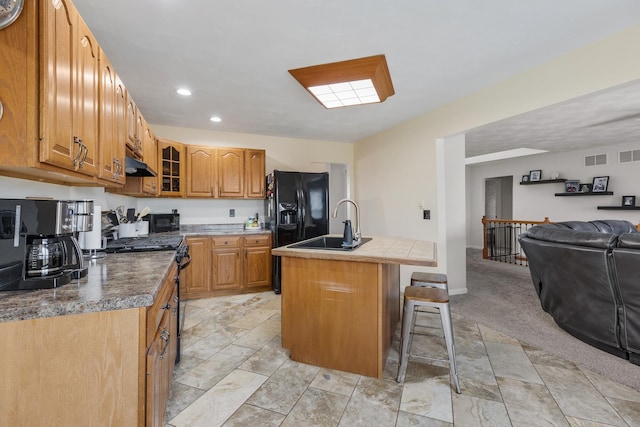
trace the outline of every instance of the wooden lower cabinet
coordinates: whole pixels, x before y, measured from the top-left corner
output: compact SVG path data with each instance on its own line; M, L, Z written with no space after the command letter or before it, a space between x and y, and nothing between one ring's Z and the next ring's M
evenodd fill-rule
M176 351L177 315L177 297L175 283L176 267L172 266L153 306L7 322L0 322L0 339L3 345L0 367L0 375L3 385L0 389L0 404L1 424L9 426L43 425L79 426L163 426Z
M186 299L204 298L219 295L227 295L261 291L271 289L271 239L269 234L250 236L237 235L225 236L196 236L187 238L187 243L190 247L191 264L185 271L185 287L181 296Z

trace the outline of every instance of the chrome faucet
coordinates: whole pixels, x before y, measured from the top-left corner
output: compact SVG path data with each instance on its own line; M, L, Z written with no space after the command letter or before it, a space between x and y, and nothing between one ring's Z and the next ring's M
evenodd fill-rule
M360 213L358 204L354 201L350 199L346 198L337 202L337 204L333 212L332 217L335 218L337 217L337 211L340 205L346 202L352 203L355 208L356 214L356 229L354 235L354 246L359 245L361 240L360 221Z

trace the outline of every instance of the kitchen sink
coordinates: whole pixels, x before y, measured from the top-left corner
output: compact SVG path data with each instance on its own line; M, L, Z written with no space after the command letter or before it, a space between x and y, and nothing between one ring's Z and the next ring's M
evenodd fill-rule
M361 238L361 241L359 245L355 247L342 247L343 238L336 236L321 236L316 238L294 244L289 246L290 248L305 249L350 251L351 251L373 239L371 238Z

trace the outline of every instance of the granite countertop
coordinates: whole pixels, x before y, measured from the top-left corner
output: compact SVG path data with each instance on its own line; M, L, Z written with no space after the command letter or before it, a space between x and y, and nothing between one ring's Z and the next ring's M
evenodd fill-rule
M110 253L96 260L85 260L88 270L87 276L73 281L58 288L29 291L10 291L0 292L0 322L14 321L47 317L152 306L163 279L174 261L175 251L123 253L119 254Z
M293 248L289 245L272 249L272 255L316 259L341 260L360 262L367 262L397 264L427 266L437 266L437 260L436 243L404 238L381 236L365 236L373 239L350 251ZM341 236L336 234L331 236Z
M179 232L175 232L176 234L180 234L186 237L191 236L205 236L228 235L266 234L271 234L271 230L258 227L260 228L246 228L242 225L234 224L223 225L217 224L200 224L196 225L182 225Z
M146 252L109 253L104 257L93 260L84 259L88 269L87 277L73 281L58 288L29 291L0 291L0 322L14 321L94 312L146 307L153 304L163 280L174 260L175 251L153 251ZM180 231L157 234L190 236L201 235L240 235L271 234L270 230L261 228L253 229L246 229L241 225L191 225L181 226Z

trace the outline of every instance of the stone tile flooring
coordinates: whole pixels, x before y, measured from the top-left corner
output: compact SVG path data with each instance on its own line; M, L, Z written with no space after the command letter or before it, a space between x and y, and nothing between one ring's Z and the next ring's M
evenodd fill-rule
M415 358L410 361L404 386L395 381L398 362L398 332L382 380L302 364L290 360L280 341L280 297L270 292L188 301L183 336L183 357L175 370L167 416L167 425L176 427L251 426L611 426L640 426L640 392L619 384L475 323L453 315L456 350L462 393L457 395L451 386L447 362ZM446 359L446 350L442 338L432 334L415 336L411 354ZM436 320L433 316L420 315L418 323L426 327Z

